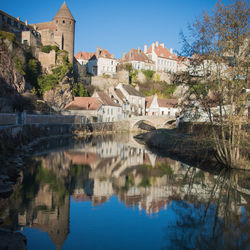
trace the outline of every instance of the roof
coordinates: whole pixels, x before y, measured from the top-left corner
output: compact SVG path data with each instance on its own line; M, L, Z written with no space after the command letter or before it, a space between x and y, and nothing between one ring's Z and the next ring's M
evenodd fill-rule
M123 89L130 95L144 97L142 94L133 87L129 85L122 84Z
M98 110L102 103L98 98L92 97L75 97L73 101L66 105L64 109L69 110Z
M141 50L136 49L132 48L127 54L123 60L123 61L127 62L134 61L139 61L149 63L155 63L150 59L149 59L147 55Z
M101 101L103 104L103 105L112 106L120 107L120 105L114 102L113 101L106 93L102 92L96 92L96 93L99 97Z
M165 46L153 44L155 45L154 51L158 57L160 57L173 60L177 60L177 58L178 58L176 54L172 54ZM152 45L148 48L147 53L152 53Z
M60 9L59 9L57 13L53 19L54 21L54 19L63 18L70 19L74 20L74 18L71 13L68 7L65 2L64 2Z
M75 56L76 59L89 60L91 60L89 59L95 55L95 53L87 52L78 52Z
M119 89L114 89L115 93L120 100L125 101L126 101L126 98L123 94Z
M57 29L56 24L55 24L52 22L47 22L43 23L38 23L32 24L33 28L37 27L36 28L36 30L44 30L48 29L50 30L54 30L56 31Z
M178 103L178 100L174 99L167 99L161 98L157 98L157 100L159 107L177 107ZM150 108L151 104L153 100L154 96L149 96L151 97L146 97L146 108Z

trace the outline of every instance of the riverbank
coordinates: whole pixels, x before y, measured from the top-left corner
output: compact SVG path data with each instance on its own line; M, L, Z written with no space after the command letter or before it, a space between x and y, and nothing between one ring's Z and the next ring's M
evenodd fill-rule
M182 133L175 129L171 130L165 129L159 129L135 136L135 139L139 142L145 144L152 152L156 151L160 154L166 156L171 156L171 157L185 162L194 164L198 167L205 170L207 165L214 166L216 170L221 167L217 163L216 159L214 156L215 154L212 143L210 141L200 137L195 137L189 134Z

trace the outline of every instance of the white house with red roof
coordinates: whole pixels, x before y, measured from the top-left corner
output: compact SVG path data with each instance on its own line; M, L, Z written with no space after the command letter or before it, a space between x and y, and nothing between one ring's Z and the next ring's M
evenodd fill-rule
M124 51L123 57L121 61L121 63L131 63L134 69L139 70L155 70L155 63L141 50L138 46L138 49L136 49L132 48L125 56L125 52Z
M87 65L89 61L95 54L96 53L86 52L78 52L75 56L76 59L81 65L86 66L87 66Z
M146 97L146 115L151 116L157 116L166 115L170 117L175 117L179 111L178 108L178 101L175 99L164 99L158 98L157 94L153 95L155 96Z
M65 106L63 114L68 115L78 115L86 117L88 121L93 122L108 122L117 121L122 119L122 109L120 105L116 103L114 103L108 95L102 92L95 92L92 97L75 97L74 100Z
M172 47L169 51L165 46L164 43L159 44L159 43L157 40L155 43L153 42L148 49L147 45L144 46L144 52L155 64L156 71L172 72L176 72L177 71L177 67L178 59L177 54L175 54L174 55Z
M99 76L106 75L112 75L116 74L116 70L118 62L115 58L108 50L97 47L97 51L93 53L89 52L79 52L74 56L81 65L85 65L86 68L88 73Z

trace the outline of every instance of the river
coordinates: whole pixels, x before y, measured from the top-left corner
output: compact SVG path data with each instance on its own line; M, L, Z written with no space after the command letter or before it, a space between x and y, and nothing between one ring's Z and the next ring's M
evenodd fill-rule
M16 187L8 202L0 211L0 217L3 221L1 227L21 232L27 239L27 250L69 249L73 250L78 249L249 249L250 243L250 173L235 171L204 171L210 167L203 165L202 169L152 152L143 145L136 142L131 135L91 137L83 141L72 141L53 147L44 146L34 152L33 156L27 161L25 169L21 174L22 178L22 183Z

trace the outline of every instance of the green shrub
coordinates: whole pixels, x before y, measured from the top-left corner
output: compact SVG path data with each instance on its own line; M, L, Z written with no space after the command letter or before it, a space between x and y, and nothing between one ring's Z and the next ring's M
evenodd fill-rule
M41 49L42 52L46 53L50 53L51 50L55 50L56 52L60 49L55 45L45 45L47 46L42 46Z
M15 35L13 33L7 32L0 30L0 38L1 40L6 39L7 39L11 42L14 42L16 39Z
M148 80L152 80L155 73L155 71L151 70L142 70L142 72L146 78Z
M72 90L73 91L73 95L76 97L88 97L89 95L87 89L83 87L83 85L79 83L75 83Z
M53 74L48 74L50 75L46 75L42 77L39 77L38 80L39 91L40 95L43 95L45 91L47 91L54 88L58 84L58 80L57 76Z
M37 88L38 86L38 78L41 73L41 67L40 62L36 59L32 58L30 59L29 59L27 64L26 67L26 79L33 87Z
M14 61L15 67L22 76L25 76L26 74L24 68L25 68L25 64L24 66L23 63L17 58L19 57L14 57Z

